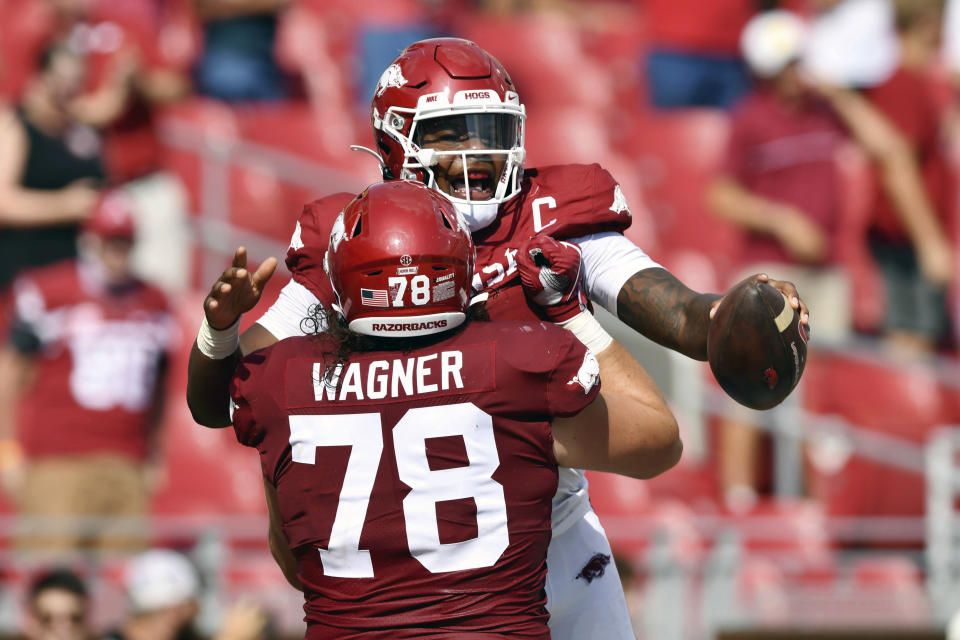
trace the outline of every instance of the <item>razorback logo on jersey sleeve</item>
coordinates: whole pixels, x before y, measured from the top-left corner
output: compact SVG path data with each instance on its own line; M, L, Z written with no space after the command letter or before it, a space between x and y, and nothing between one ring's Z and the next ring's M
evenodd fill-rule
M298 220L288 248L288 253L292 251L294 252L303 249L304 245L302 241L302 233L301 222Z
M584 355L583 361L577 373L567 384L570 385L578 385L582 388L585 395L589 394L599 379L600 370L598 361L594 355L588 350Z
M599 364L591 352L572 335L565 337L565 343L548 391L548 400L552 415L559 416L574 415L590 404L599 392L600 386L600 375Z
M354 196L348 193L339 193L311 202L305 205L296 225L286 256L286 264L295 281L309 289L320 301L326 303L332 299L332 292L324 268L323 262L333 226L341 211Z

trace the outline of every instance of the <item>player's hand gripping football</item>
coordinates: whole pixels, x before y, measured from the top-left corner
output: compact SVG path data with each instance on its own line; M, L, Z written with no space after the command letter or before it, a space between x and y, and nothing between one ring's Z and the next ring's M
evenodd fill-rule
M556 323L565 323L586 309L586 302L580 285L581 265L581 251L575 244L559 241L547 236L538 236L527 240L521 247L517 259L522 283L526 296L540 307L547 318Z
M247 253L245 247L239 247L236 252L231 267L223 272L204 301L204 308L207 321L212 328L221 330L229 327L237 321L241 315L254 307L260 299L265 285L277 267L277 258L269 257L252 273L247 268Z
M769 284L784 294L789 303L792 308L799 310L800 320L808 337L810 336L810 319L808 307L800 297L798 292L794 284L790 282L771 279L766 273L759 273L744 280L755 280ZM712 319L723 298L721 297L712 303L709 314Z

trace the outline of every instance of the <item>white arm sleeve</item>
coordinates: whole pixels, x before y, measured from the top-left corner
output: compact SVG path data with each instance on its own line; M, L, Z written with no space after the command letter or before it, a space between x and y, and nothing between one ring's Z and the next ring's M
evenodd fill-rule
M576 243L580 247L582 254L583 273L585 292L590 299L617 316L617 299L620 291L628 279L639 271L660 266L622 234L615 232L603 232L571 239L570 242Z
M291 279L283 288L275 302L256 322L268 331L279 341L288 337L304 335L304 331L302 321L309 316L314 306L320 304L318 298L304 286Z

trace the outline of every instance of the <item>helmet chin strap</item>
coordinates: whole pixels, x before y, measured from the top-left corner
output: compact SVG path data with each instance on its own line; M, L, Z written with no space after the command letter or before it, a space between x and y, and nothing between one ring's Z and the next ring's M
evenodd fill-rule
M471 232L476 232L492 224L496 219L498 214L499 206L499 202L466 202L454 201L454 205L466 223Z

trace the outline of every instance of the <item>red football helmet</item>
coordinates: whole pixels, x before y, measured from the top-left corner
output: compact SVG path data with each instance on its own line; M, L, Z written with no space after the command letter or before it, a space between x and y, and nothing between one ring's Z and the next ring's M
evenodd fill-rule
M507 72L495 58L471 41L454 38L438 38L420 41L408 47L382 74L372 102L372 124L378 152L384 164L386 178L414 179L438 189L433 169L443 157L460 158L465 168L468 156L494 158L503 166L499 176L465 170L444 195L456 204L473 231L493 221L498 205L519 193L525 155L524 143L525 109ZM475 217L481 218L482 223L475 224ZM477 213L476 207L488 209Z
M443 332L463 324L469 301L475 251L470 235L452 204L435 191L418 182L392 181L372 185L347 205L334 224L325 259L325 267L337 299L336 308L353 332L374 336L409 337Z

